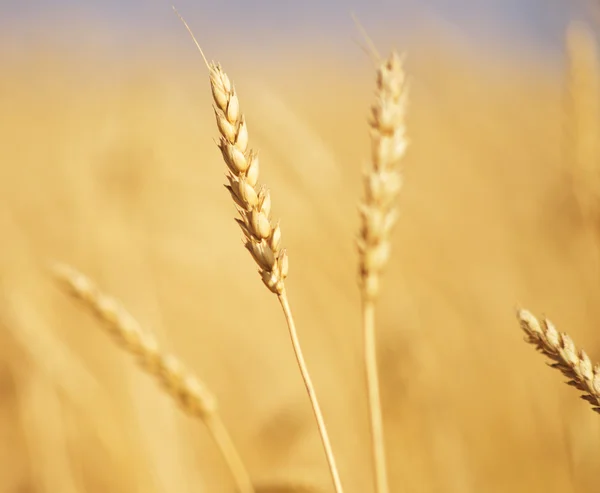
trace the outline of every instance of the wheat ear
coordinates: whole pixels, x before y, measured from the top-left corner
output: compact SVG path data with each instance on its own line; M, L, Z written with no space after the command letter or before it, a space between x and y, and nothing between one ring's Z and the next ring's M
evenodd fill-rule
M550 358L553 362L550 366L559 370L569 379L568 384L576 388L584 393L581 397L592 405L594 411L600 413L600 364L593 364L585 351L576 348L571 338L565 333L559 333L551 322L544 318L540 324L536 317L526 310L518 310L517 315L521 327L526 335L525 341L535 346L537 350Z
M569 103L567 111L566 128L568 135L569 169L571 176L574 194L587 227L598 236L598 220L600 213L600 68L593 30L584 24L573 22L567 28L568 84L568 93Z
M71 267L58 263L52 269L56 279L64 288L101 321L104 328L115 341L136 358L140 366L148 373L156 378L163 388L181 407L186 413L203 421L224 458L231 472L239 493L253 493L253 487L248 473L219 414L216 399L206 386L188 371L176 357L162 352L156 339L149 333L143 330L135 318L124 309L118 301L106 295L87 277Z
M258 184L259 170L258 153L248 148L249 138L245 116L241 113L238 97L233 85L219 64L207 60L193 33L181 15L173 8L175 12L183 23L202 56L209 71L211 88L214 102L214 110L220 135L218 145L227 168L227 188L235 204L240 217L235 219L242 231L245 246L256 263L263 283L277 296L285 316L294 352L311 404L336 492L343 493L342 485L324 419L303 354L285 288L284 282L288 272L288 257L281 245L281 231L278 223L273 225L270 217L271 201L269 192L265 186Z
M397 217L396 201L402 182L398 165L405 153L408 143L406 136L405 121L408 92L401 58L394 52L378 67L375 100L371 109L370 127L371 131L372 163L364 177L365 195L359 207L361 223L358 240L359 262L359 280L362 304L362 322L364 341L364 360L369 404L373 465L375 470L376 492L388 493L389 489L386 465L383 425L379 388L375 327L375 303L379 293L380 275L390 256L390 234Z

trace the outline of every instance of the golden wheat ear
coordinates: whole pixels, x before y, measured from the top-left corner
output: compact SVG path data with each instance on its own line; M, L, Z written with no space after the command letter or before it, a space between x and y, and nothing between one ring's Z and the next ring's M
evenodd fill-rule
M567 384L574 387L583 392L582 398L591 404L594 411L600 413L600 364L593 364L584 350L578 350L570 337L565 333L559 333L551 322L545 318L541 322L529 311L521 309L516 313L521 327L526 335L525 341L535 346L538 351L550 358L553 362L550 366L559 370L569 379Z
M344 493L330 440L317 396L302 351L285 287L285 280L288 274L288 255L282 247L282 238L279 223L274 223L271 218L271 198L268 189L259 183L259 165L258 152L249 148L249 135L245 117L241 111L238 96L233 84L220 65L214 62L208 62L193 33L183 18L174 7L175 12L183 23L201 54L208 68L217 126L220 134L218 145L227 169L227 188L240 216L236 220L242 232L245 246L258 267L258 271L263 282L270 291L277 295L286 320L292 345L301 375L309 397L318 428L336 493Z
M288 257L281 243L281 231L278 223L274 224L271 218L271 198L267 187L259 184L259 153L249 148L249 134L245 118L241 111L237 93L231 81L220 65L214 62L208 62L186 21L174 7L174 10L192 37L208 68L217 126L220 134L218 145L227 168L227 183L225 187L229 192L239 214L236 220L242 231L245 246L257 265L262 280L269 290L278 295L284 295L284 281L288 273Z
M389 258L391 248L390 235L397 217L396 203L402 182L399 164L404 156L408 145L406 134L405 117L408 98L408 89L401 56L394 52L380 64L377 71L375 100L371 108L370 126L372 155L371 164L364 177L365 195L359 207L361 223L358 239L359 267L359 281L362 305L362 322L364 342L364 360L370 416L371 441L376 493L388 493L389 489L387 472L382 413L380 400L375 328L375 304L380 291L380 276Z
M235 481L239 493L253 493L253 487L249 476L225 426L219 414L216 399L207 386L186 369L179 359L163 352L153 335L143 330L135 318L115 299L105 294L87 277L73 268L63 264L55 264L52 268L52 273L58 284L101 322L102 326L115 342L136 358L142 369L156 379L164 390L175 400L186 413L201 420L206 426L227 464Z

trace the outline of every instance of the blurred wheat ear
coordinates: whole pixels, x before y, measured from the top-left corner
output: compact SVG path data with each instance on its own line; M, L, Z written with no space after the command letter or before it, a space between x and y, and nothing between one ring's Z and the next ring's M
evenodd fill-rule
M405 116L408 99L408 91L402 61L398 53L392 52L388 59L381 62L377 72L375 100L371 108L370 130L372 155L370 168L365 172L364 183L365 196L359 206L361 225L358 239L359 263L359 281L362 305L362 322L364 342L364 360L369 406L373 464L375 471L375 485L377 493L388 493L389 489L387 472L382 413L380 400L375 328L375 304L380 291L380 276L389 258L391 249L390 235L397 218L396 202L401 188L402 178L398 166L405 154L408 143L406 136Z
M600 247L600 227L598 223L600 217L600 67L594 33L590 27L581 23L573 22L568 26L566 43L568 62L567 94L568 100L565 125L568 139L567 146L567 164L573 188L572 192L578 205L586 227L594 234Z
M249 148L249 135L245 118L241 111L237 93L232 83L219 64L214 62L209 63L189 26L173 6L174 10L192 38L208 69L217 125L220 135L218 146L228 170L226 187L234 202L240 217L235 219L242 231L244 244L258 266L258 271L265 286L278 297L286 320L294 352L313 410L336 493L344 493L331 444L319 402L302 351L284 283L288 273L288 259L286 251L281 247L281 231L278 223L274 225L271 219L271 199L268 189L263 185L258 185L259 171L258 153Z
M61 264L57 264L52 267L52 272L59 285L96 316L112 339L136 358L138 363L142 369L157 379L161 386L181 407L186 413L201 420L206 426L227 464L236 483L239 493L253 493L253 487L249 476L225 426L219 414L216 399L207 386L190 373L175 356L163 353L153 335L143 330L134 317L125 310L118 301L105 294L86 276L69 266Z
M535 346L538 351L550 358L553 362L550 366L559 370L569 379L568 384L576 388L584 393L581 397L592 405L594 411L600 413L600 364L593 364L584 350L578 350L569 336L565 333L559 333L551 322L547 319L543 319L541 325L536 317L526 310L518 310L517 315L520 325L526 336L526 342Z

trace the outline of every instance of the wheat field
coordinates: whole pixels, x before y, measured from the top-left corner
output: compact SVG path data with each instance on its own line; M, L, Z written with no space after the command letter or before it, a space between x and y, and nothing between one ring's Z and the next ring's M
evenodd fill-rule
M134 317L209 387L219 403L219 410L258 493L333 492L319 436L276 300L256 275L256 266L242 246L225 180L206 68L199 57L169 58L167 50L131 60L111 58L100 52L69 56L50 47L19 58L5 56L0 84L0 197L0 492L131 492L160 493L235 492L234 483L202 424L184 414L98 327L98 322L57 287L46 268L54 260L74 265L124 304ZM482 54L438 32L441 44L419 37L403 47L411 89L407 122L410 146L402 165L403 187L398 199L399 218L392 234L393 252L384 274L377 308L380 379L390 490L397 493L595 492L598 483L600 420L524 342L514 312L520 306L550 317L596 360L600 359L599 317L600 249L588 215L582 213L572 176L566 67L534 58ZM253 146L260 150L261 176L271 191L274 217L280 218L290 264L286 287L347 493L370 491L372 483L367 402L361 365L360 300L355 242L363 171L370 156L367 116L373 90L374 67L366 56L357 65L299 50L279 59L252 59L252 53L226 46L209 57L225 62L243 106Z

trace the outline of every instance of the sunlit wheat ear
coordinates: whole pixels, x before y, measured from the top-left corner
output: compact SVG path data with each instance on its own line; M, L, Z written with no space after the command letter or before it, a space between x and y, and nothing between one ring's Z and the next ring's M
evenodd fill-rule
M288 272L288 258L286 252L281 247L281 231L279 225L271 222L271 198L267 188L258 184L259 172L259 162L258 153L248 148L248 131L245 119L241 112L238 97L230 80L218 64L209 63L211 87L214 101L214 108L217 124L220 134L219 147L228 170L226 187L229 191L241 218L235 219L242 230L245 246L257 264L263 282L273 293L280 294L284 291L284 281Z
M60 286L79 301L98 318L104 328L118 344L135 357L142 368L159 381L162 387L181 407L185 412L203 421L228 465L240 493L253 493L253 486L218 412L216 399L206 386L190 373L176 357L163 353L156 339L149 333L143 330L135 318L115 299L105 294L86 276L69 266L62 264L52 265L52 271Z
M370 125L372 154L370 168L365 172L364 183L365 195L359 207L361 223L358 241L360 281L363 297L367 299L375 299L379 291L379 277L390 256L390 234L397 217L396 201L402 184L402 177L398 166L405 154L408 144L406 133L405 119L408 99L408 91L402 58L394 52L378 67L375 100L371 109Z
M174 6L173 9L188 31L202 56L209 72L217 126L220 134L218 145L227 168L227 182L225 186L230 193L240 217L235 219L242 231L245 246L258 266L260 275L265 285L274 293L280 295L284 294L284 281L288 273L288 257L281 244L281 231L278 223L274 224L271 219L271 200L269 191L265 186L259 184L259 153L249 148L249 134L245 118L241 111L238 97L233 84L218 63L208 61L189 26Z
M258 186L259 163L257 152L248 149L248 132L244 117L240 111L238 99L234 88L228 77L217 63L209 63L209 67L215 114L220 134L219 146L228 171L227 178L230 184L226 185L237 207L240 217L236 220L243 233L245 246L257 264L263 282L271 291L277 295L284 312L297 361L309 396L320 433L336 492L343 493L342 485L324 420L301 348L284 284L288 271L288 258L285 250L281 249L281 232L278 224L273 225L270 218L271 200L268 190L263 186Z
M582 350L578 350L569 336L565 333L559 333L549 320L543 319L541 323L529 311L519 310L517 314L521 327L526 335L526 341L535 346L537 350L550 358L553 362L550 366L559 370L569 379L568 384L583 392L582 398L592 404L594 411L600 413L600 364L593 364L587 354Z
M175 12L183 23L202 56L209 71L217 125L220 133L219 147L228 170L227 175L228 182L227 187L241 217L236 219L243 233L245 245L259 267L259 272L264 283L277 296L285 317L292 345L298 365L313 411L336 493L343 493L343 488L327 429L317 396L303 354L284 283L288 270L288 258L286 252L281 247L281 232L278 224L273 225L270 218L271 201L268 190L263 186L258 186L259 164L257 152L248 149L248 131L233 84L218 64L213 62L209 63L189 26L173 6Z

